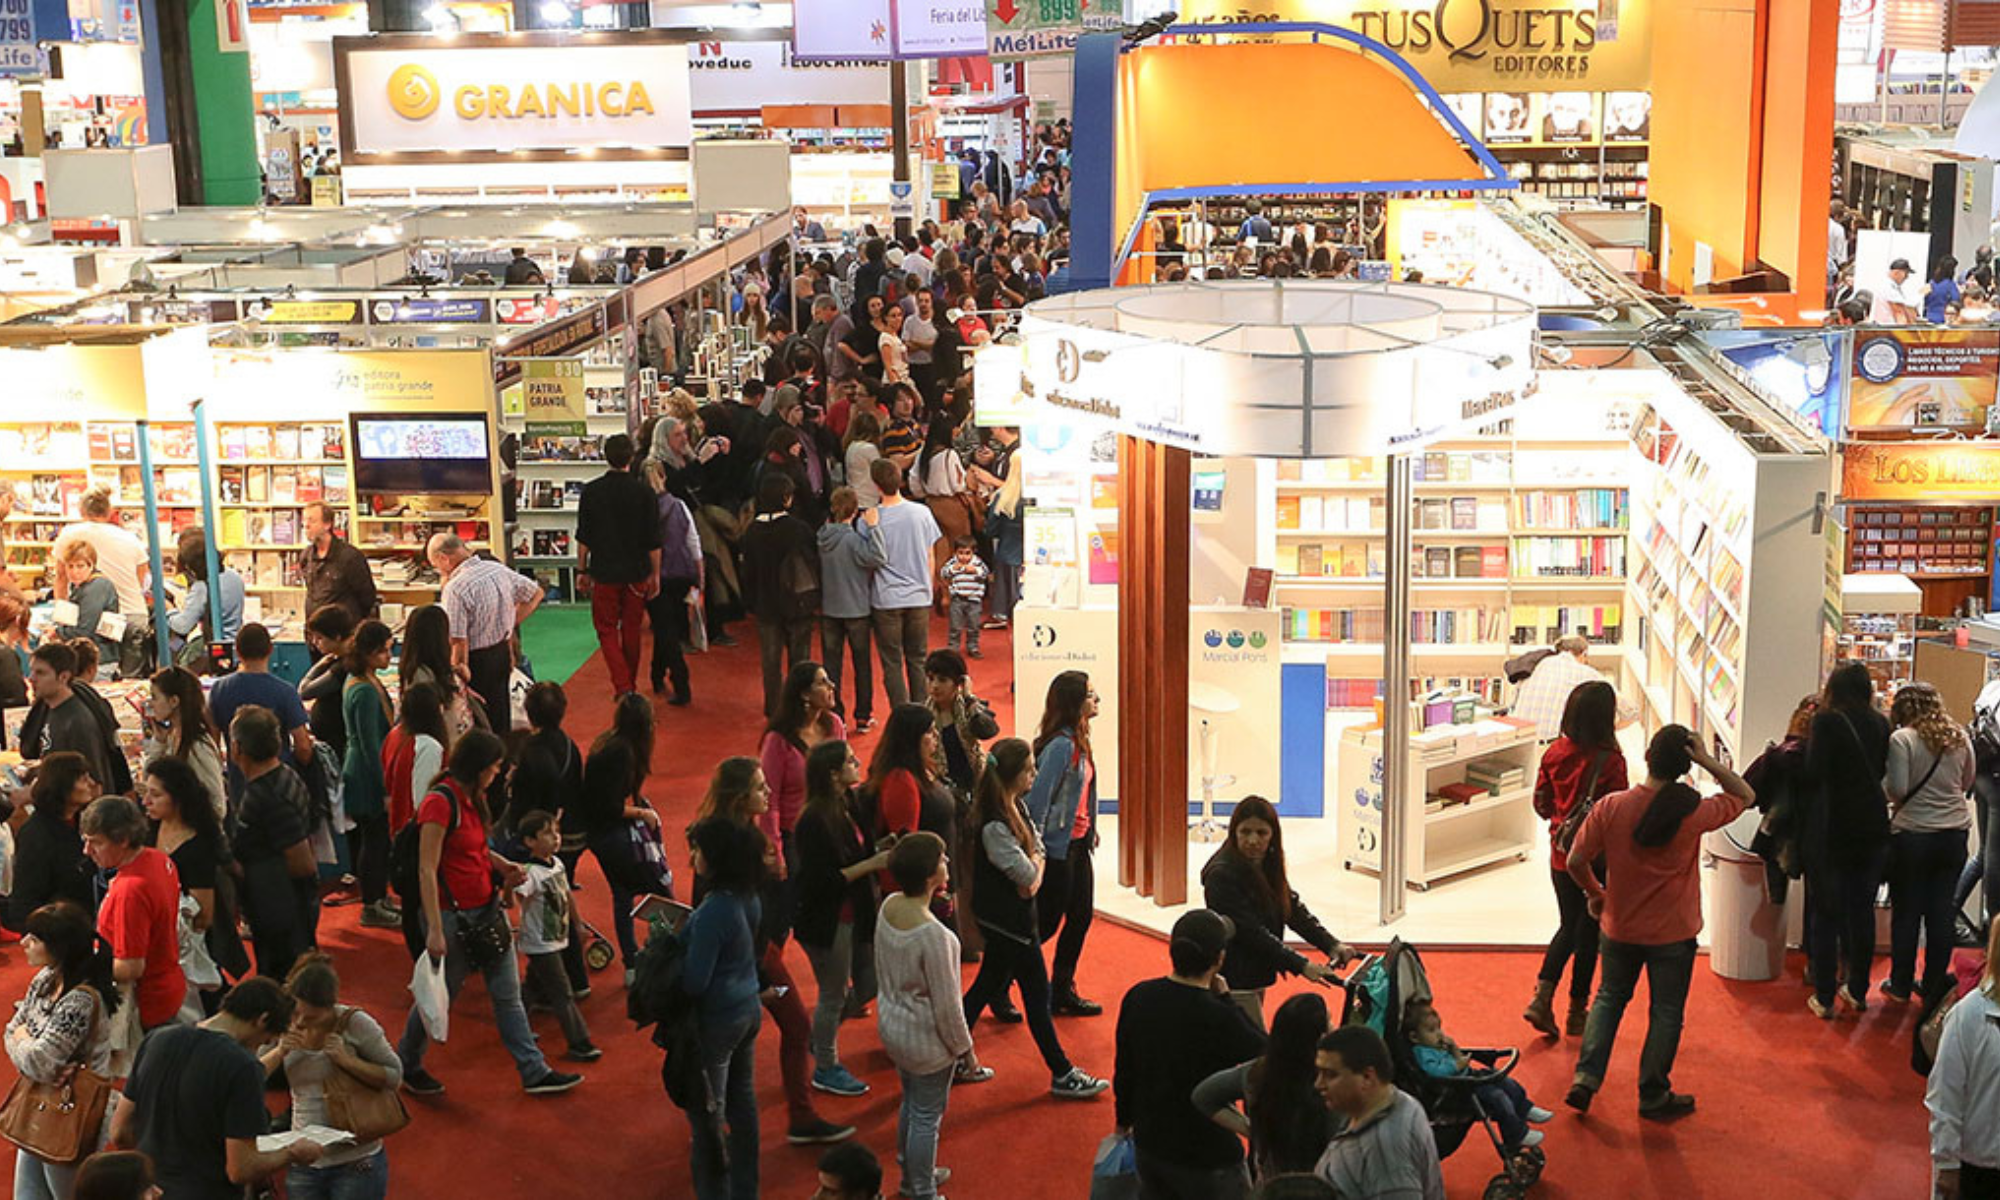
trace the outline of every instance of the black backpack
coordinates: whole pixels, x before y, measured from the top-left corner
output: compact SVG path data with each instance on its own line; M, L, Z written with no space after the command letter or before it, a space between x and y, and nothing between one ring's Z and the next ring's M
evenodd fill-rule
M782 590L781 606L788 617L798 619L817 615L821 608L821 585L817 554L808 544L803 543L789 551L780 565L779 579Z
M391 846L390 883L405 905L420 904L420 822L413 817L396 835ZM452 799L445 834L447 838L456 830L459 822L459 799L454 793L446 792Z
M682 937L656 921L633 963L633 983L627 994L627 1014L638 1028L653 1027L652 1041L666 1053L661 1075L668 1097L685 1111L708 1104L706 1075L702 1072L698 1004L681 986L687 950Z

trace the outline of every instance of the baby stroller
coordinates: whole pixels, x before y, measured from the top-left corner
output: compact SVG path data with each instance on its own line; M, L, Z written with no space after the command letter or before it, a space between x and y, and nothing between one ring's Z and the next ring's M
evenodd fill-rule
M1419 1068L1403 1031L1403 1013L1412 1001L1429 1001L1433 995L1416 948L1394 939L1382 954L1369 956L1340 983L1346 994L1341 1025L1365 1025L1382 1035L1390 1050L1398 1087L1419 1101L1428 1116L1440 1158L1448 1157L1459 1148L1475 1124L1485 1129L1503 1169L1490 1179L1482 1195L1485 1200L1519 1200L1536 1183L1545 1167L1546 1155L1538 1146L1507 1154L1498 1126L1473 1093L1481 1085L1510 1075L1519 1058L1519 1050L1463 1048L1478 1068L1458 1078L1440 1078L1426 1074Z

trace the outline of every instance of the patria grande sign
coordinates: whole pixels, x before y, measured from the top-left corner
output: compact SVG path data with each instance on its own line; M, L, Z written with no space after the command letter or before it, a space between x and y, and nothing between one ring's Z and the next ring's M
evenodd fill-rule
M335 39L336 69L347 160L366 162L371 157L448 160L474 154L548 158L583 153L605 156L658 156L663 149L684 151L691 139L689 60L686 45L621 37L618 41L557 40L533 35L498 38L482 44L440 44L432 39L380 38Z

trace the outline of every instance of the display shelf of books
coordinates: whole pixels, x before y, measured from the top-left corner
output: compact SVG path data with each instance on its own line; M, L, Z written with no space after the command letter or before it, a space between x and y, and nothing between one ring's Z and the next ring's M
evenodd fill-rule
M0 423L0 481L13 486L17 503L5 522L6 566L26 586L45 570L55 538L64 525L80 518L81 498L90 485L84 422L78 421Z
M310 422L220 422L214 425L218 535L215 544L226 565L235 568L245 579L246 591L280 604L291 594L303 606L304 506L324 501L334 509L336 529L344 536L352 536L352 491L345 422Z
M530 425L522 415L518 388L502 394L501 429L518 438L514 472L515 520L503 530L508 561L550 590L553 599L571 599L574 594L574 539L577 510L583 486L606 469L602 449L605 438L629 430L630 414L624 369L606 358L586 359L584 370L585 421L560 427Z
M1901 574L1851 573L1842 577L1841 598L1842 625L1836 639L1838 658L1866 662L1880 692L1888 694L1912 678L1917 634L1916 624L1922 605L1923 591L1910 577Z
M1532 789L1541 746L1533 725L1512 718L1495 716L1472 696L1431 693L1412 702L1411 766L1405 796L1383 795L1382 731L1378 725L1348 727L1342 732L1336 788L1343 862L1350 869L1373 873L1380 870L1384 806L1396 802L1409 817L1404 822L1404 856L1409 884L1421 890L1453 876L1499 862L1526 860L1535 850L1538 820L1533 812Z
M1816 507L1828 488L1827 457L1758 426L1718 391L1684 384L1660 389L1633 423L1633 560L1628 595L1635 628L1624 659L1644 704L1647 729L1677 721L1747 762L1768 738L1781 737L1793 704L1817 687L1820 656L1819 624L1798 618L1797 590L1826 576L1828 547Z
M1498 678L1498 664L1519 646L1548 644L1556 631L1583 628L1592 639L1616 642L1620 637L1630 499L1620 468L1628 452L1622 436L1595 436L1582 424L1555 440L1529 439L1508 430L1456 439L1412 456L1411 569L1413 655L1421 662L1467 667L1466 679ZM1366 708L1380 691L1379 662L1382 651L1386 461L1348 458L1275 462L1274 505L1268 544L1289 662L1326 662L1331 710Z
M200 522L201 487L195 427L192 422L167 422L148 426L149 453L153 468L158 526L157 537L170 566L179 531ZM86 421L85 428L90 486L110 487L113 500L130 525L141 526L145 494L136 422Z

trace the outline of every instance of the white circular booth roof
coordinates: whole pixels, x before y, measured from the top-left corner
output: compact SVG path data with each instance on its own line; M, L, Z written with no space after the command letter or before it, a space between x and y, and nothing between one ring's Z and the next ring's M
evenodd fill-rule
M1210 455L1321 457L1401 452L1499 418L1531 384L1535 310L1526 300L1443 286L1306 280L1245 280L1166 284L1065 294L1036 302L1023 311L1020 346L981 352L979 388L982 409L1009 407L987 401L1019 372L1016 420L1072 419ZM1005 365L1006 381L993 374L995 355Z

